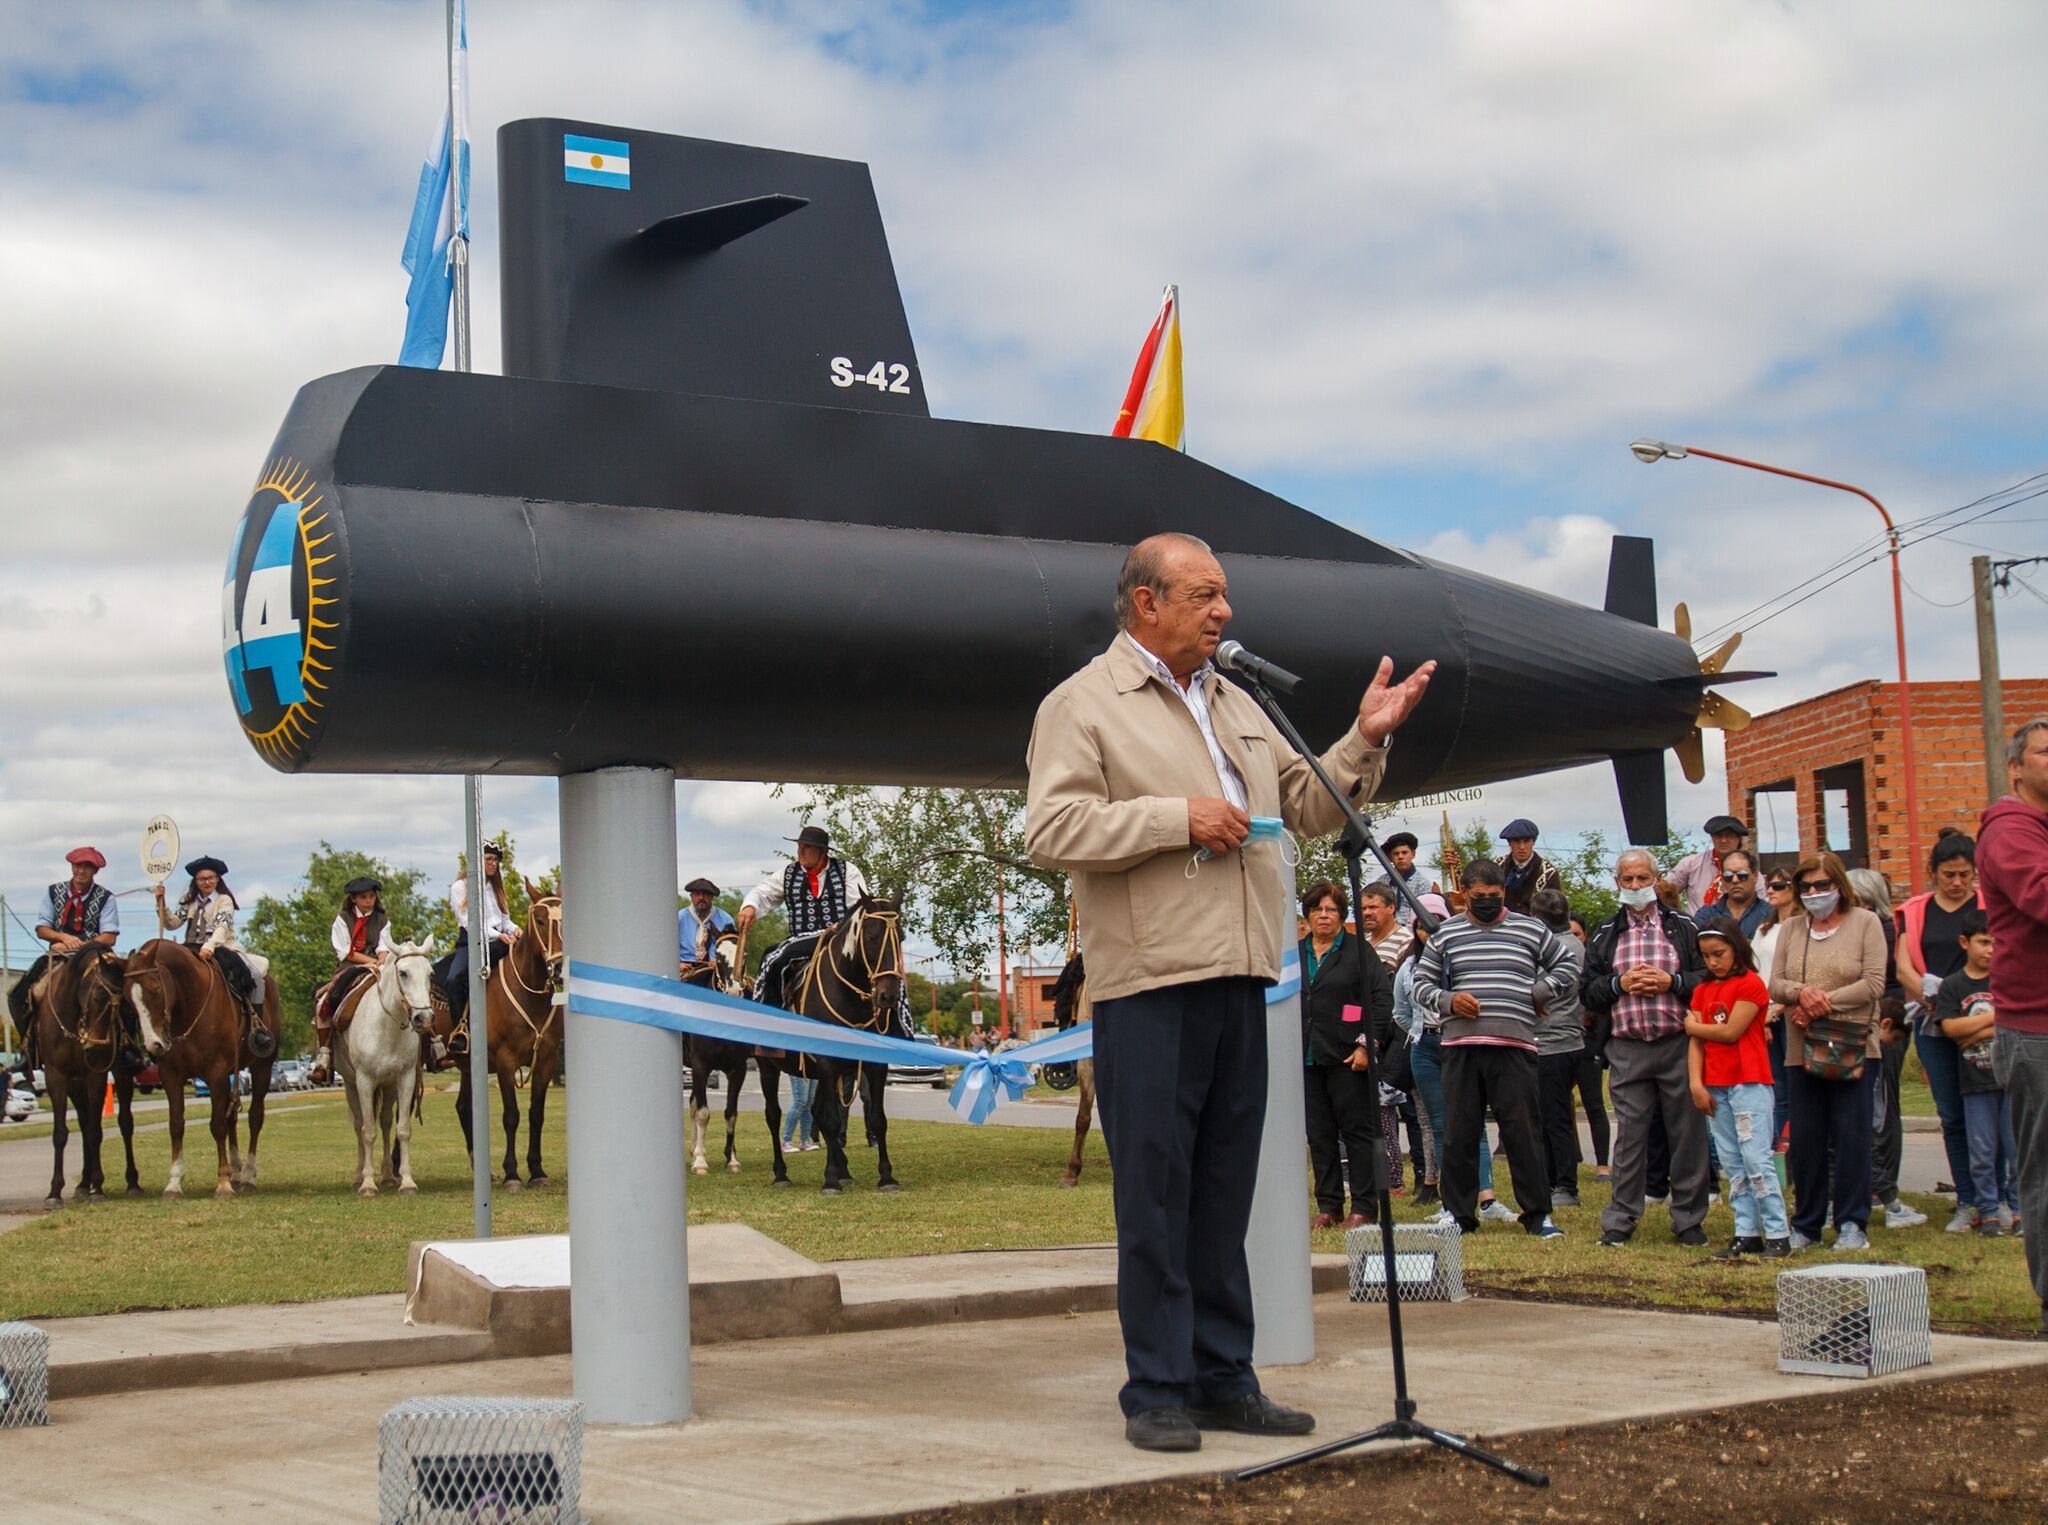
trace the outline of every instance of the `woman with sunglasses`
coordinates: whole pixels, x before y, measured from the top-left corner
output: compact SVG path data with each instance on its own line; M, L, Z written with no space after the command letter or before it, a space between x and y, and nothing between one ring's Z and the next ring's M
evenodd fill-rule
M1795 1195L1791 1241L1793 1250L1819 1243L1831 1199L1839 1250L1865 1250L1871 1203L1874 1089L1881 1059L1877 1029L1878 1005L1885 986L1886 942L1878 916L1861 906L1838 856L1826 851L1801 862L1792 882L1804 914L1781 928L1768 991L1788 1022L1784 1078L1791 1125L1790 1169Z
M1983 904L1976 880L1973 838L1954 828L1943 828L1933 847L1929 863L1935 888L1907 900L1901 908L1902 931L1897 948L1897 978L1909 1003L1907 1016L1914 1021L1914 1047L1920 1058L1939 1117L1951 1182L1958 1186L1958 1206L1946 1230L1952 1233L1971 1233L1977 1216L1967 1200L1971 1177L1961 1089L1960 1051L1933 1017L1934 994L1944 979L1962 966L1961 918Z

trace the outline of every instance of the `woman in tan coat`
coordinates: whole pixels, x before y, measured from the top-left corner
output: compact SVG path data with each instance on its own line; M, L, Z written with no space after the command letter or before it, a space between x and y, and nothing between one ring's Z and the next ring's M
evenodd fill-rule
M1790 1125L1789 1169L1796 1196L1790 1241L1794 1250L1820 1242L1831 1194L1838 1249L1867 1249L1872 1170L1874 1084L1881 1064L1876 1012L1885 983L1886 941L1878 917L1860 905L1840 859L1825 851L1800 863L1792 882L1802 913L1784 925L1774 952L1769 989L1787 1024L1785 1081Z

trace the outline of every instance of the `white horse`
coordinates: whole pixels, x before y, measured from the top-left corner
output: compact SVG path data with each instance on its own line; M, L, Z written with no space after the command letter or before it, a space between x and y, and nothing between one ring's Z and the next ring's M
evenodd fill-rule
M422 1064L420 1037L431 1027L431 961L433 938L422 945L406 943L381 957L375 976L353 998L353 1013L336 1047L337 1071L348 1097L358 1143L357 1192L364 1197L377 1195L379 1180L407 1195L418 1191L411 1171L410 1148L412 1117ZM382 1130L382 1152L377 1151L379 1125ZM395 1133L396 1169L391 1166Z

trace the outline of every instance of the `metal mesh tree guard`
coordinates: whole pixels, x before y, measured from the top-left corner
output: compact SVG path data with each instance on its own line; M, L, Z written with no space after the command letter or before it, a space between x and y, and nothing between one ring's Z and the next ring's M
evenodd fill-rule
M1456 1225L1395 1224L1395 1275L1402 1300L1461 1300L1466 1296L1462 1279L1462 1237ZM1350 1229L1345 1236L1351 1301L1385 1302L1386 1290L1381 1231L1376 1224Z
M423 1397L406 1400L384 1414L379 1431L379 1520L384 1525L577 1525L584 1407L577 1400L480 1397Z
M0 1428L48 1424L48 1335L38 1327L24 1322L0 1322Z
M1921 1267L1860 1264L1831 1264L1781 1272L1776 1283L1781 1342L1779 1371L1829 1376L1869 1377L1932 1363L1926 1272Z

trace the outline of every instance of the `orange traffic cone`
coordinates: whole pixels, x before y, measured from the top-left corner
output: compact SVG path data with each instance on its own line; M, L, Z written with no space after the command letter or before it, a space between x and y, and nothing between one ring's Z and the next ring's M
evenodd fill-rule
M102 1114L103 1118L113 1118L116 1114L115 1087L111 1077L109 1077L105 1087L103 1110Z

